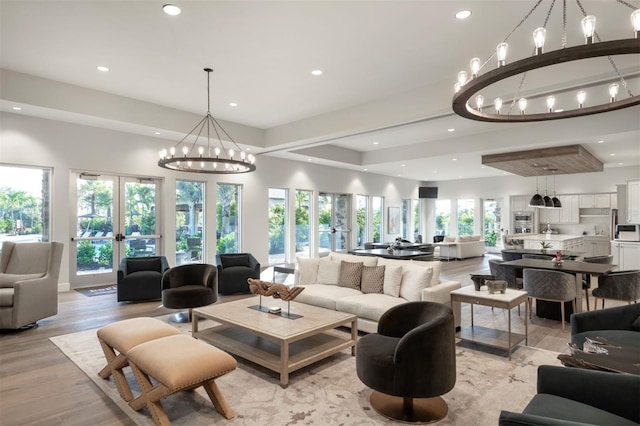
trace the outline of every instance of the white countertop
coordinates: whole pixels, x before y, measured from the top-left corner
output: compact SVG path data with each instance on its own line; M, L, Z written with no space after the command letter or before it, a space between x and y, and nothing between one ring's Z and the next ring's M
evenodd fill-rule
M511 237L524 240L530 240L539 241L543 240L550 241L565 241L578 238L582 238L582 235L558 234L552 234L548 236L548 238L546 234L531 234L515 237Z

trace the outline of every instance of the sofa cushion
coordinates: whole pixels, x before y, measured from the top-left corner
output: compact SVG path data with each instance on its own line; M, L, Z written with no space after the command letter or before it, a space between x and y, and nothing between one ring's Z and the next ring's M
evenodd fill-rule
M469 235L461 235L456 237L455 242L467 242L471 241L471 236Z
M383 294L384 290L385 266L364 266L362 270L361 287L361 291L366 294L367 293L376 293Z
M451 243L456 241L456 237L452 236L445 236L443 240L443 242L447 243Z
M412 268L405 268L403 274L402 283L400 289L400 297L410 301L420 301L422 298L422 289L426 288L431 286L431 278L434 270L431 267L423 268L410 267Z
M299 273L299 280L298 284L309 284L316 283L317 279L319 264L319 258L305 258L297 257L297 265Z
M41 278L45 276L45 273L25 274L14 274L0 273L0 288L13 288L15 282L25 280L31 280Z
M127 274L143 271L151 271L162 272L162 264L161 259L156 257L157 258L137 258L127 259L126 264L126 270Z
M330 256L331 260L343 261L350 262L358 263L360 262L364 264L364 266L376 266L378 263L378 258L373 256L358 256L344 253L330 252Z
M406 300L398 297L394 297L382 294L373 293L348 296L338 299L336 303L336 307L338 311L352 314L362 318L377 322L384 313L389 309L394 306L406 303Z
M470 241L480 241L482 236L479 234L475 234L470 237Z
M392 265L396 266L400 266L403 268L403 272L407 268L412 267L425 268L430 267L434 270L431 278L431 286L441 283L439 278L442 264L440 261L426 261L402 260L388 259L380 258L378 264L388 266Z
M328 256L319 260L317 277L316 282L320 284L324 284L337 285L340 277L341 261L333 261Z
M383 288L383 293L387 295L395 297L399 297L403 270L402 266L396 265L381 265L385 267L384 279Z
M360 289L363 266L363 262L354 262L340 261L340 272L339 276L338 285L342 286L356 289Z
M335 285L317 284L302 286L306 289L296 296L295 301L329 309L336 310L336 302L341 299L346 297L363 294L359 290Z

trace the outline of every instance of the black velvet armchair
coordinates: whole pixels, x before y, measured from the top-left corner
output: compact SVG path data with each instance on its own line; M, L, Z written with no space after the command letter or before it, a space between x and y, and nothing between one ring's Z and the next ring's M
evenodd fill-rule
M216 254L216 264L218 271L218 292L222 294L249 293L248 278L260 279L260 263L249 253L229 253L227 254Z
M359 339L356 348L356 371L359 378L363 383L374 390L370 398L371 405L376 411L386 417L406 422L424 422L433 421L444 417L448 410L446 402L439 396L453 389L456 379L455 336L453 311L448 306L433 302L408 302L394 307L385 312L379 320L378 333L366 335Z
M162 278L162 300L163 304L166 308L179 309L188 309L187 313L179 313L172 316L170 320L177 323L190 322L192 317L191 312L193 308L205 306L215 303L217 300L217 270L214 265L193 263L177 266L166 271Z
M640 303L633 304L599 310L577 313L571 316L571 341L582 348L586 337L592 338L599 337L604 338L613 343L619 344L640 349Z
M170 267L165 256L148 257L123 258L120 263L117 273L117 301L134 301L157 300L161 298L161 282L163 273Z
M574 426L581 425L632 425L640 423L640 376L583 369L543 365L538 368L537 393L529 403L522 413L502 411L499 418L499 426L550 425Z

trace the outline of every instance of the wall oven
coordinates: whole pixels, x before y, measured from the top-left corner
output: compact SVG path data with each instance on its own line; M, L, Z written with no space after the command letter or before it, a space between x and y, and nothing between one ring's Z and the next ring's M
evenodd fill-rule
M513 233L528 233L533 232L534 222L534 212L513 212Z

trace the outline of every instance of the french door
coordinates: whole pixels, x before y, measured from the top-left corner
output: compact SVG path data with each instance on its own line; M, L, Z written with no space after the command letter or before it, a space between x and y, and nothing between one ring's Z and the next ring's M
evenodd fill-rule
M320 193L318 205L319 211L319 226L318 230L319 234L319 252L325 251L348 252L350 249L350 230L351 195L347 194L338 194Z
M125 257L144 257L162 254L159 215L159 179L83 173L74 173L72 179L75 183L72 193L76 214L71 220L70 271L71 287L79 287L115 283L120 260Z

